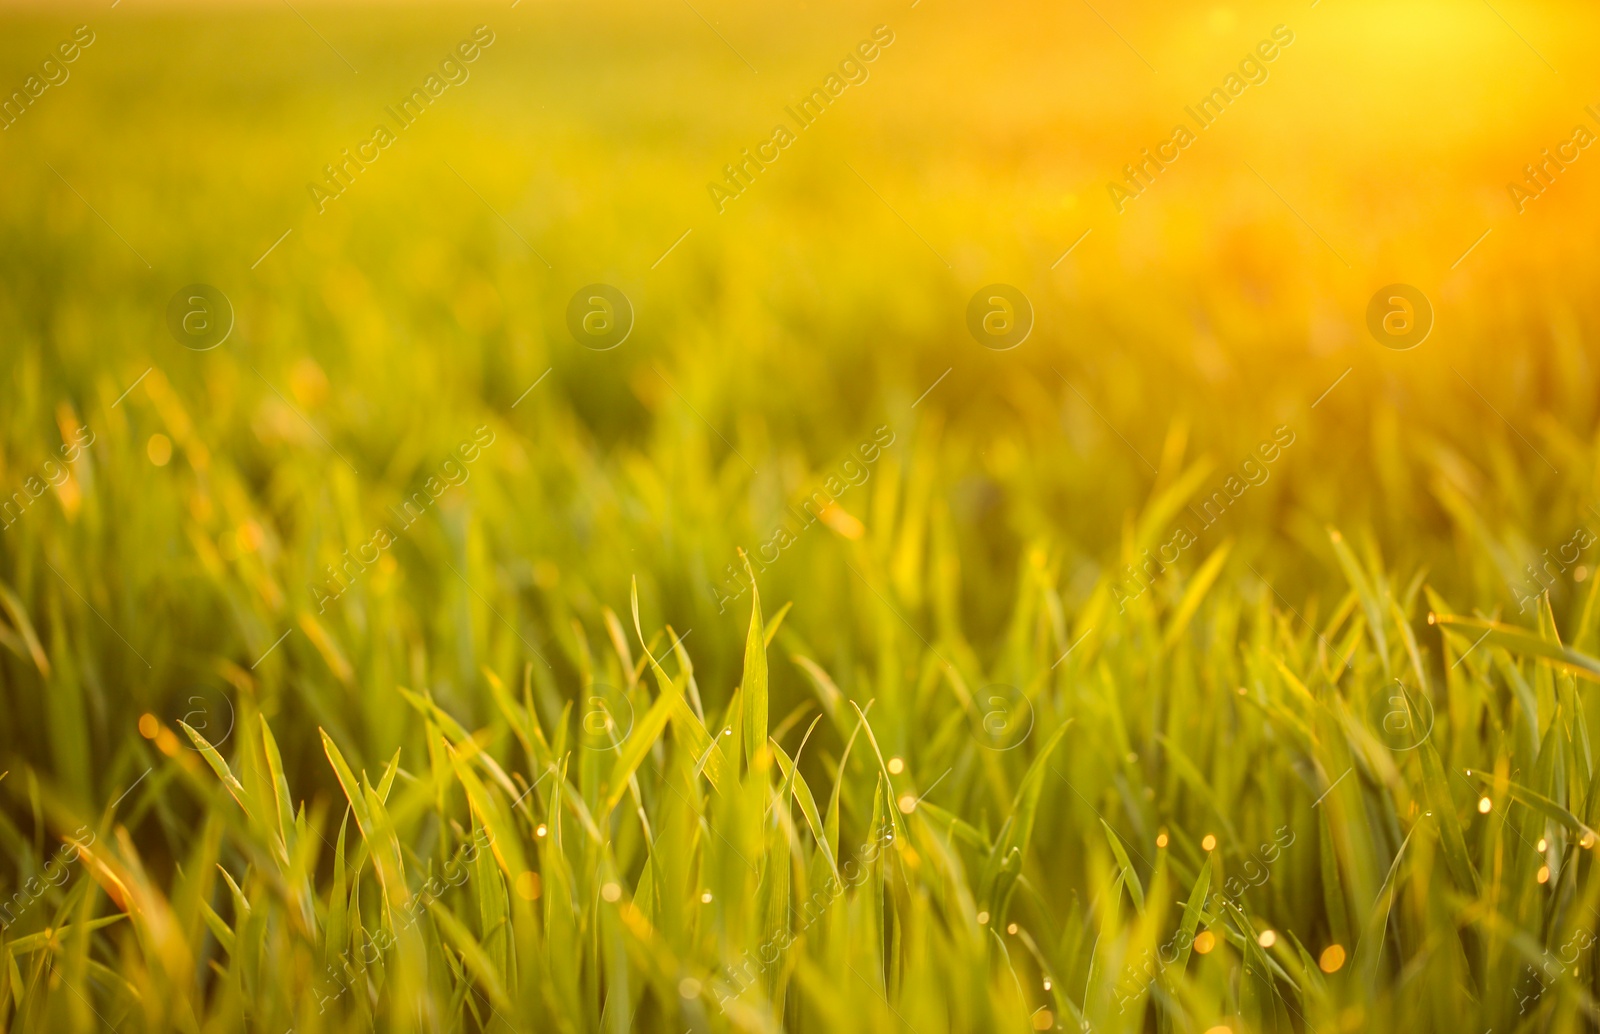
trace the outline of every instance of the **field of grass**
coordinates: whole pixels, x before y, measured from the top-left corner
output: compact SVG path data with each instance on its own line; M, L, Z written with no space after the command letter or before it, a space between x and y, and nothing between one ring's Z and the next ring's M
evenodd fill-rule
M958 1032L1580 1031L1600 1026L1600 576L1600 178L1577 128L1600 138L1595 10L1563 2L1013 3L655 0L97 5L0 7L0 329L0 1032ZM1428 299L1432 330L1415 349L1383 347L1367 309L1398 283ZM997 283L1027 299L1032 332L1005 351L968 328ZM1179 126L1192 138L1133 194L1126 174ZM1251 80L1209 124L1188 111L1244 66ZM220 345L194 337L195 297L232 318ZM834 75L841 84L815 118L795 111ZM629 316L620 345L582 333Z

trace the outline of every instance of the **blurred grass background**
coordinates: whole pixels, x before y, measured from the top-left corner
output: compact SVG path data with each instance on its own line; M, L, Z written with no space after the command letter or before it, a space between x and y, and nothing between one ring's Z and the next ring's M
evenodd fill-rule
M956 892L923 870L867 929L935 915L925 956L886 932L879 993L830 1013L810 965L869 968L819 937L744 1014L678 997L653 944L594 895L620 872L629 902L655 856L634 815L570 851L574 891L566 942L548 894L538 924L507 914L521 958L583 955L570 985L496 957L505 1013L461 1006L463 988L493 1000L460 947L389 978L462 1028L1024 1029L1043 1007L1051 1023L1204 1030L1429 1022L1467 985L1486 1027L1529 1022L1498 973L1526 944L1561 946L1590 896L1576 864L1512 894L1487 877L1542 836L1525 824L1468 841L1487 886L1443 885L1445 864L1402 844L1424 781L1416 754L1385 754L1370 735L1369 700L1408 667L1438 709L1447 768L1516 773L1585 833L1592 764L1570 664L1559 675L1509 638L1457 666L1428 609L1515 621L1583 648L1586 567L1567 572L1543 625L1515 612L1524 566L1596 520L1594 176L1587 151L1523 215L1505 185L1600 105L1588 57L1597 15L1579 4L519 4L6 7L0 85L8 92L86 23L96 41L0 136L0 486L9 494L85 424L95 443L1 536L0 888L14 894L61 840L96 815L111 858L9 927L8 1010L17 1029L265 1029L363 1022L307 1012L303 970L286 961L274 984L222 945L199 902L241 932L246 912L193 859L221 860L281 943L327 948L345 801L316 728L325 729L357 770L379 777L397 749L410 805L395 819L406 853L441 860L489 815L444 792L437 715L429 723L395 688L426 694L509 771L558 763L597 681L642 718L657 690L632 632L630 586L655 655L684 634L694 711L713 735L737 685L749 683L749 595L719 613L714 588L857 444L886 424L897 436L833 520L803 533L759 581L766 617L792 602L771 649L770 730L790 757L819 709L827 718L801 767L823 811L856 717L791 658L809 659L869 715L915 781L883 795L863 742L841 779L842 857L878 827L874 813L947 773L942 806L997 866L1028 763L1075 720L1028 849L1025 916L1039 947L996 958ZM1134 910L1099 822L1137 844L1138 880L1182 905L1225 821L1224 853L1267 839L1274 827L1304 831L1251 920L1294 932L1315 955L1336 939L1355 956L1391 866L1406 862L1405 930L1357 982L1275 971L1276 1001L1249 1005L1250 944L1115 1014L1102 1000L1142 938L1164 941L1154 906ZM316 854L274 862L176 723L185 718L247 775L268 771L257 715L274 731ZM1254 85L1120 216L1107 198L1127 165L1281 23L1296 37ZM1129 613L1116 614L1109 587L1276 427L1296 441ZM895 43L723 215L706 190L880 23ZM494 433L470 475L322 614L312 600L327 571L480 426ZM308 200L322 167L369 134L475 25L496 42L323 214ZM750 851L764 793L705 795L668 844L707 867L720 832ZM1038 324L1022 348L993 354L972 340L966 302L980 285L1014 284L1030 296ZM1001 683L1030 699L1038 722L1023 749L992 755L970 736L972 688ZM632 299L638 323L609 353L579 347L566 332L567 299L604 281ZM1366 301L1386 283L1423 290L1437 312L1421 348L1393 353L1372 341ZM238 321L223 347L193 352L165 326L166 302L180 286L214 284ZM774 919L722 915L672 944L703 987ZM183 934L110 926L119 864L147 872L146 924L173 898ZM670 736L651 747L640 812L661 823L682 749ZM760 854L815 876L816 847L791 814ZM573 749L573 794L596 811L612 754ZM1550 992L1535 1022L1579 1024L1593 971ZM1341 770L1361 768L1335 830L1310 808ZM375 977L369 1023L419 1023ZM777 893L777 876L717 885L716 902ZM538 789L524 803L552 826L567 802ZM16 942L78 915L75 940ZM1326 528L1352 544L1369 585L1352 578ZM1181 832L1184 858L1163 860L1157 830ZM1452 778L1453 807L1472 818L1472 789Z

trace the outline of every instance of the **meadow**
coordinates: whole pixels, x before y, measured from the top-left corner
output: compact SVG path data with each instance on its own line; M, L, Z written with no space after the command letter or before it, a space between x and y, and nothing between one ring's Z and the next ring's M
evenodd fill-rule
M1600 264L1594 11L1569 3L1036 4L636 1L3 5L0 15L0 464L0 1031L166 1031L1138 1032L1577 1031L1598 1027L1600 563ZM1185 110L1248 76L1198 124Z

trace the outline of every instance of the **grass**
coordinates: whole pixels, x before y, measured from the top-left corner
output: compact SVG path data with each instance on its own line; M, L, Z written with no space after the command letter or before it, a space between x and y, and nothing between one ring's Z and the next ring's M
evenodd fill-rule
M515 7L146 9L132 1L104 11L4 11L0 71L17 82L81 22L97 40L1 140L0 486L11 500L0 553L0 1029L20 1031L1148 1031L1583 1030L1595 1027L1600 623L1594 544L1600 496L1592 178L1580 160L1521 216L1501 183L1584 114L1491 12L1319 4L1260 84L1119 216L1104 183L1286 14L1262 5L1160 17L1106 9L1134 56L1091 10L789 7L768 11ZM319 214L304 186L481 23L497 35L460 82ZM705 185L880 22L896 41L719 216ZM1415 283L1437 309L1434 333L1413 352L1380 349L1364 326L1368 298L1393 281ZM1032 300L1035 331L1014 351L980 349L965 323L972 292L1004 281ZM594 282L619 287L638 320L617 349L579 348L565 325L569 298ZM189 351L164 326L169 298L191 282L221 289L237 321L218 349ZM1592 13L1561 9L1523 27L1566 70Z

